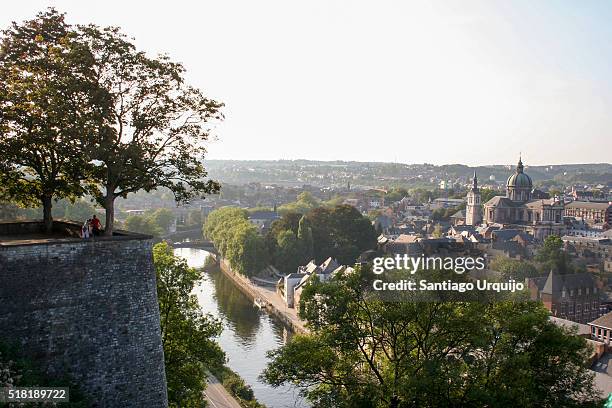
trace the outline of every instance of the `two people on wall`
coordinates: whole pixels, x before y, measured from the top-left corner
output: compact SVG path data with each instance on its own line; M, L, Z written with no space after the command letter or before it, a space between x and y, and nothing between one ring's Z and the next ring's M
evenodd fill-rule
M94 213L92 218L88 219L81 228L81 238L88 239L93 236L101 236L101 222Z

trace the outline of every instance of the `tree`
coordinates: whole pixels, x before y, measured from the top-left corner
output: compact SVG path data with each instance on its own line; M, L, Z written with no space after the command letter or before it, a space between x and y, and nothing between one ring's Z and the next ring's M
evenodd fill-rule
M526 280L524 279L538 276L538 272L535 266L530 262L522 260L517 260L499 256L493 259L490 265L490 269L500 272L505 280L513 279L520 282Z
M89 49L99 93L104 95L100 109L104 114L97 123L96 132L89 141L91 156L98 165L93 172L90 192L106 210L105 235L112 235L114 218L114 200L140 190L150 191L158 187L166 187L173 193L177 202L183 202L206 193L216 193L219 189L218 183L206 179L207 173L202 163L206 150L204 146L210 134L211 122L223 119L220 108L224 105L207 97L201 91L185 83L183 65L171 61L166 57L150 58L140 51L116 28L101 28L93 25L79 26L79 38Z
M299 227L299 223L302 218L302 214L298 212L288 211L283 214L280 219L278 219L272 223L269 233L273 235L274 239L276 239L280 233L286 230L290 230L297 234Z
M208 315L204 315L199 306L197 298L193 293L193 289L202 278L202 272L188 267L186 261L174 256L172 248L163 242L154 246L153 255L157 279L157 288L160 316L162 341L164 353L169 403L169 407L205 407L202 395L206 385L207 371L213 369L218 370L225 362L225 355L214 339L220 335L222 328L220 322Z
M198 209L194 209L190 211L189 211L187 219L187 225L192 226L196 226L201 228L203 224L202 210Z
M441 225L438 223L434 226L434 230L432 232L432 237L435 238L441 238L443 235L443 233Z
M286 230L278 235L277 242L275 259L275 263L278 268L286 273L294 273L301 264L304 258L303 246L301 242L291 230Z
M349 205L339 205L332 208L319 207L307 212L306 217L312 230L314 256L318 263L329 257L333 257L343 264L352 264L363 251L373 249L376 244L377 234L368 218L362 216L357 209Z
M279 213L284 214L291 212L295 213L304 214L310 210L320 205L320 201L313 197L311 193L306 191L299 194L295 202L283 205L278 209Z
M204 235L213 242L220 254L228 260L233 270L244 275L252 275L257 273L267 266L269 261L267 247L264 238L260 236L255 226L247 220L247 210L231 207L224 207L211 212L208 216L204 225Z
M42 205L44 225L47 232L52 230L52 208L54 199L79 197L84 193L80 183L87 177L88 162L82 142L84 134L88 132L96 111L90 108L96 98L94 89L90 86L91 68L86 52L76 38L74 31L64 20L64 16L53 9L37 14L35 19L19 24L13 23L11 28L3 31L0 46L0 138L0 183L6 187L5 193L14 200L26 206L38 202Z
M164 230L157 225L154 220L150 217L138 215L132 215L127 217L125 221L124 228L129 231L144 234L155 236L160 236L163 234Z
M314 253L314 245L313 240L312 229L309 224L308 220L305 216L301 216L299 223L297 237L300 243L302 249L301 260L309 260L313 257Z
M569 256L563 249L563 241L559 236L553 235L549 235L545 240L542 246L537 253L535 259L541 263L542 271L546 273L552 269L561 274L571 273L573 270Z
M294 336L286 345L268 354L271 360L263 374L264 380L275 387L288 382L303 388L303 393L318 407L427 407L476 406L499 407L518 406L539 407L596 406L598 398L593 386L593 376L584 364L590 352L585 339L570 330L554 325L548 318L548 312L540 303L509 300L494 302L417 302L413 301L385 302L365 289L366 272L358 267L355 273L336 276L326 283L314 282L305 287L300 300L300 314L307 322L310 334Z
M499 191L494 190L485 188L481 188L483 189L480 189L481 197L481 201L483 204L487 202L492 198L498 195L500 195Z
M168 232L171 226L175 219L174 215L170 209L164 208L159 208L149 215L153 222L164 232Z

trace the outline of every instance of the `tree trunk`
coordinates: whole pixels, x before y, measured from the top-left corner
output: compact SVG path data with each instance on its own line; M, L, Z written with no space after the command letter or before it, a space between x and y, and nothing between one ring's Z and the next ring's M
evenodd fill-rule
M107 195L105 198L105 206L104 204L105 212L105 219L104 236L112 236L114 228L114 205L115 197L112 195Z
M52 206L52 195L45 195L42 197L43 213L43 221L45 232L49 234L52 233L53 229Z

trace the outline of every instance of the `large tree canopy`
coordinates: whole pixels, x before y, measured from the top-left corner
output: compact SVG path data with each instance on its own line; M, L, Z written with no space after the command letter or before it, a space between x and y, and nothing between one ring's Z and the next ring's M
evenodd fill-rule
M300 314L307 321L311 334L296 336L284 346L270 354L272 360L263 374L265 380L275 386L285 383L298 384L317 407L559 407L596 406L597 397L593 389L592 376L584 364L589 352L584 339L548 321L548 311L538 303L507 301L490 303L466 302L385 302L364 290L364 272L359 269L356 273L335 277L331 282L321 283L314 281L302 293Z
M224 105L207 97L200 90L185 84L183 65L171 61L165 56L150 58L140 51L116 28L102 28L90 25L79 27L79 39L84 42L91 53L98 88L104 96L103 116L98 124L96 132L90 142L91 157L100 164L95 172L91 192L106 210L106 235L112 234L114 215L114 200L142 189L149 191L161 186L169 188L179 203L195 196L218 191L219 187L216 182L206 179L207 173L202 163L206 150L204 146L211 132L211 123L222 119L220 108Z
M312 210L305 215L312 232L313 250L315 259L320 262L330 256L337 259L342 264L352 264L363 251L373 249L376 245L376 231L367 217L363 217L357 209L349 205L338 205L331 208L319 207Z
M205 144L215 123L222 119L222 104L207 97L200 90L185 83L183 66L164 56L152 58L137 50L131 41L116 28L100 28L93 25L73 27L64 22L64 15L50 9L32 20L16 24L1 34L0 53L0 149L4 153L0 159L0 182L6 186L1 197L29 205L37 201L42 203L47 229L52 227L51 211L53 199L75 198L89 191L106 210L105 234L112 235L115 199L140 190L149 191L162 186L171 190L178 202L184 202L195 196L218 191L220 185L206 177L207 173L202 163L206 151Z
M83 194L81 183L87 176L86 165L88 161L83 149L83 137L88 131L96 112L96 92L91 86L91 67L87 52L81 45L72 29L64 20L64 15L50 9L21 24L13 23L12 27L2 32L0 47L0 136L0 183L5 186L4 195L14 201L28 206L37 202L43 205L43 216L48 232L52 227L52 200L67 197L74 198Z

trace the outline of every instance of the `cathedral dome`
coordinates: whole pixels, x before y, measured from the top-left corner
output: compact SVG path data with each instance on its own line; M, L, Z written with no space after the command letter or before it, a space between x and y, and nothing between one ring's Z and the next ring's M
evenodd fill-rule
M527 174L523 172L523 165L521 160L519 159L518 166L517 164L516 172L509 177L507 181L507 187L517 188L522 189L532 189L532 180Z

